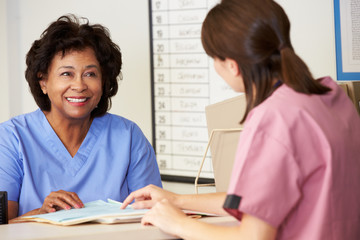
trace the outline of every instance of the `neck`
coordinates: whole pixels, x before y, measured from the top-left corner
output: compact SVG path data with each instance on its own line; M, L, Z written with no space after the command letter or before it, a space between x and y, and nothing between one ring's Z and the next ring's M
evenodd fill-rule
M45 115L49 123L57 135L68 151L73 158L80 147L87 134L87 133L90 128L92 120L90 116L85 119L62 119L54 117L50 112L44 112Z
M280 80L274 79L273 82L273 88L275 89L280 86L282 85L282 81Z

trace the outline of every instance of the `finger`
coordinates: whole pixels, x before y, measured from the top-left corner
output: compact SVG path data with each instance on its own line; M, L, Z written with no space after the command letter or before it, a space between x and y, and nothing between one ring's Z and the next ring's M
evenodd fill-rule
M120 207L120 209L125 209L134 199L135 198L133 193L131 194L125 199Z
M51 212L55 212L56 210L55 208L49 205L43 205L39 210L39 214L42 214Z
M155 205L156 201L150 200L146 200L142 201L137 201L132 204L132 208L137 209L149 209L153 207Z
M56 211L56 207L53 203L54 199L53 195L54 197L56 194L57 193L53 192L50 194L45 198L42 206L39 210L39 214L42 214L50 212L54 212Z
M52 192L45 200L44 203L45 207L48 207L56 209L54 210L64 209L68 210L72 208L72 207L76 208L80 208L82 203L83 202L77 202L73 197L73 196L77 195L71 192L67 192L62 190L60 190L56 192Z
M72 207L68 204L67 203L63 198L54 198L50 203L50 205L48 205L56 210L62 210L60 209L70 210Z
M83 203L82 202L79 198L76 193L72 192L68 192L64 191L66 192L61 192L57 197L58 200L60 200L71 208L79 208L83 207ZM60 207L65 206L63 203ZM70 209L68 208L63 208L66 209Z
M134 200L140 200L140 201L144 199L151 199L151 192L149 192L148 187L147 187L140 189L133 192L124 200L120 208L120 209L124 209L125 208Z
M54 208L48 208L47 212L51 213L52 212L56 212L56 209Z
M141 224L145 226L146 225L152 225L150 218L151 220L151 216L149 214L145 214L142 218L141 220Z
M58 210L63 209L61 208L54 203L55 200L56 202L56 199L47 197L44 202L42 207L40 208L39 213L40 214L51 212L54 212Z
M84 207L84 204L77 194L74 192L70 192L70 194L72 197L77 203L79 207L77 208L81 208Z

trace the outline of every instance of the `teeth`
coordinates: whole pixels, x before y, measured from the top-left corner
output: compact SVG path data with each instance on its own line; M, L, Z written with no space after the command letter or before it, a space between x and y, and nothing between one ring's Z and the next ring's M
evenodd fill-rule
M70 102L85 102L86 100L86 98L65 98Z

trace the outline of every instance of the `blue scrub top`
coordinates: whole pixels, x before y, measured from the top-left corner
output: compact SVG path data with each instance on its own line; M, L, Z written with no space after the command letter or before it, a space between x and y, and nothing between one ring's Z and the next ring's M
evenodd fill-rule
M63 190L77 193L83 203L100 199L104 200L110 198L121 202L133 191L149 184L153 184L162 187L160 175L153 148L136 124L122 117L108 113L101 117L95 118L83 142L75 156L71 156L48 122L42 111L39 109L34 112L15 117L6 122L0 124L0 191L8 191L8 200L19 202L19 216L31 210L41 207L45 198L53 191Z

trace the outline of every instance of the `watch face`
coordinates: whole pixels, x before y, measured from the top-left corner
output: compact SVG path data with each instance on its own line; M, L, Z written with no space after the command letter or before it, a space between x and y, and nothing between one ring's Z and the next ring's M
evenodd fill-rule
M7 199L7 192L3 191L0 191L0 224L7 224L8 222Z

